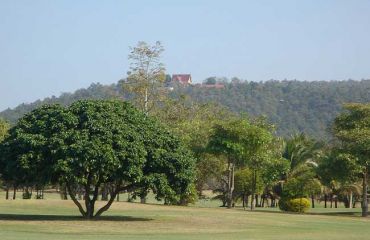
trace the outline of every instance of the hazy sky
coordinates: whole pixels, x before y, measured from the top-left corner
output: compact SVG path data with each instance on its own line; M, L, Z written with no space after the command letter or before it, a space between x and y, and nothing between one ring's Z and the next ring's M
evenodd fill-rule
M191 73L194 80L199 82L209 76L238 77L252 81L276 79L321 80L370 78L370 0L290 0L253 1L241 0L119 0L115 1L69 0L0 0L0 110L38 99L88 86L93 82L108 84L117 82L127 71L129 46L134 46L139 40L153 43L157 40L161 41L166 49L163 59L169 73Z

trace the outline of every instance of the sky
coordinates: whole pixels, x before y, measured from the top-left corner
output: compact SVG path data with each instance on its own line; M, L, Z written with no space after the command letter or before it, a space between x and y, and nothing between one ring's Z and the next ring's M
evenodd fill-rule
M165 48L162 58L169 74L178 73L191 73L195 82L200 82L209 76L228 77L237 77L251 81L263 81L271 79L323 80L370 79L370 0L257 0L253 1L243 0L115 0L0 0L0 110L52 96L86 87L93 83L111 84L126 76L129 64L128 55L130 46L135 46L139 40L152 44L160 40Z

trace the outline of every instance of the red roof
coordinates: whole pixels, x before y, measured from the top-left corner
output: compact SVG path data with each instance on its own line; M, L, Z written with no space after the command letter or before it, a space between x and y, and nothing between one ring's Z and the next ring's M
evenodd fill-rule
M192 83L191 76L190 74L173 74L172 77L172 81L176 81L181 83L184 84L190 84Z

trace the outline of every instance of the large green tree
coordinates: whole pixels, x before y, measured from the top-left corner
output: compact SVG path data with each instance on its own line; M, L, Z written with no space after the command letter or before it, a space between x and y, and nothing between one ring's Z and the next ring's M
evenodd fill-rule
M344 105L344 112L339 115L335 120L333 129L335 135L340 142L340 148L345 152L349 153L353 156L357 166L361 167L363 185L362 206L362 216L365 217L368 215L368 198L367 194L368 190L368 175L370 160L370 103L365 104L353 103Z
M22 118L16 126L11 129L10 134L3 143L3 154L2 161L6 166L7 172L13 172L15 176L23 182L54 183L66 184L70 196L82 215L87 218L99 216L110 207L119 192L145 188L153 191L159 199L165 198L168 202L173 203L179 200L179 196L186 193L193 181L194 173L194 162L191 155L178 138L174 137L166 128L137 110L129 104L121 101L86 100L77 102L66 108L56 105L44 106L33 111ZM112 188L109 200L103 207L95 212L95 203L98 199L99 188L105 184L109 184ZM84 206L76 198L76 189L82 189L84 193Z

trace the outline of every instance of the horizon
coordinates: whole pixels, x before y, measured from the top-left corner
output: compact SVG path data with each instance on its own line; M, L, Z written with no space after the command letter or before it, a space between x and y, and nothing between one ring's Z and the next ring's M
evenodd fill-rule
M207 0L174 2L167 0L152 2L129 3L117 1L32 1L15 1L5 0L0 2L0 69L1 93L0 111L37 100L88 87L91 83L112 84L125 77L129 66L127 58L130 46L135 46L138 41L145 41L151 44L158 40L162 42L165 49L162 59L169 74L190 73L195 83L199 83L206 78L212 76L231 78L235 77L252 82L259 82L274 79L289 79L301 81L361 80L370 78L370 44L370 34L368 27L370 20L370 2L365 0L353 2L329 0L324 2L318 1L260 1L256 2L236 0L223 3Z

